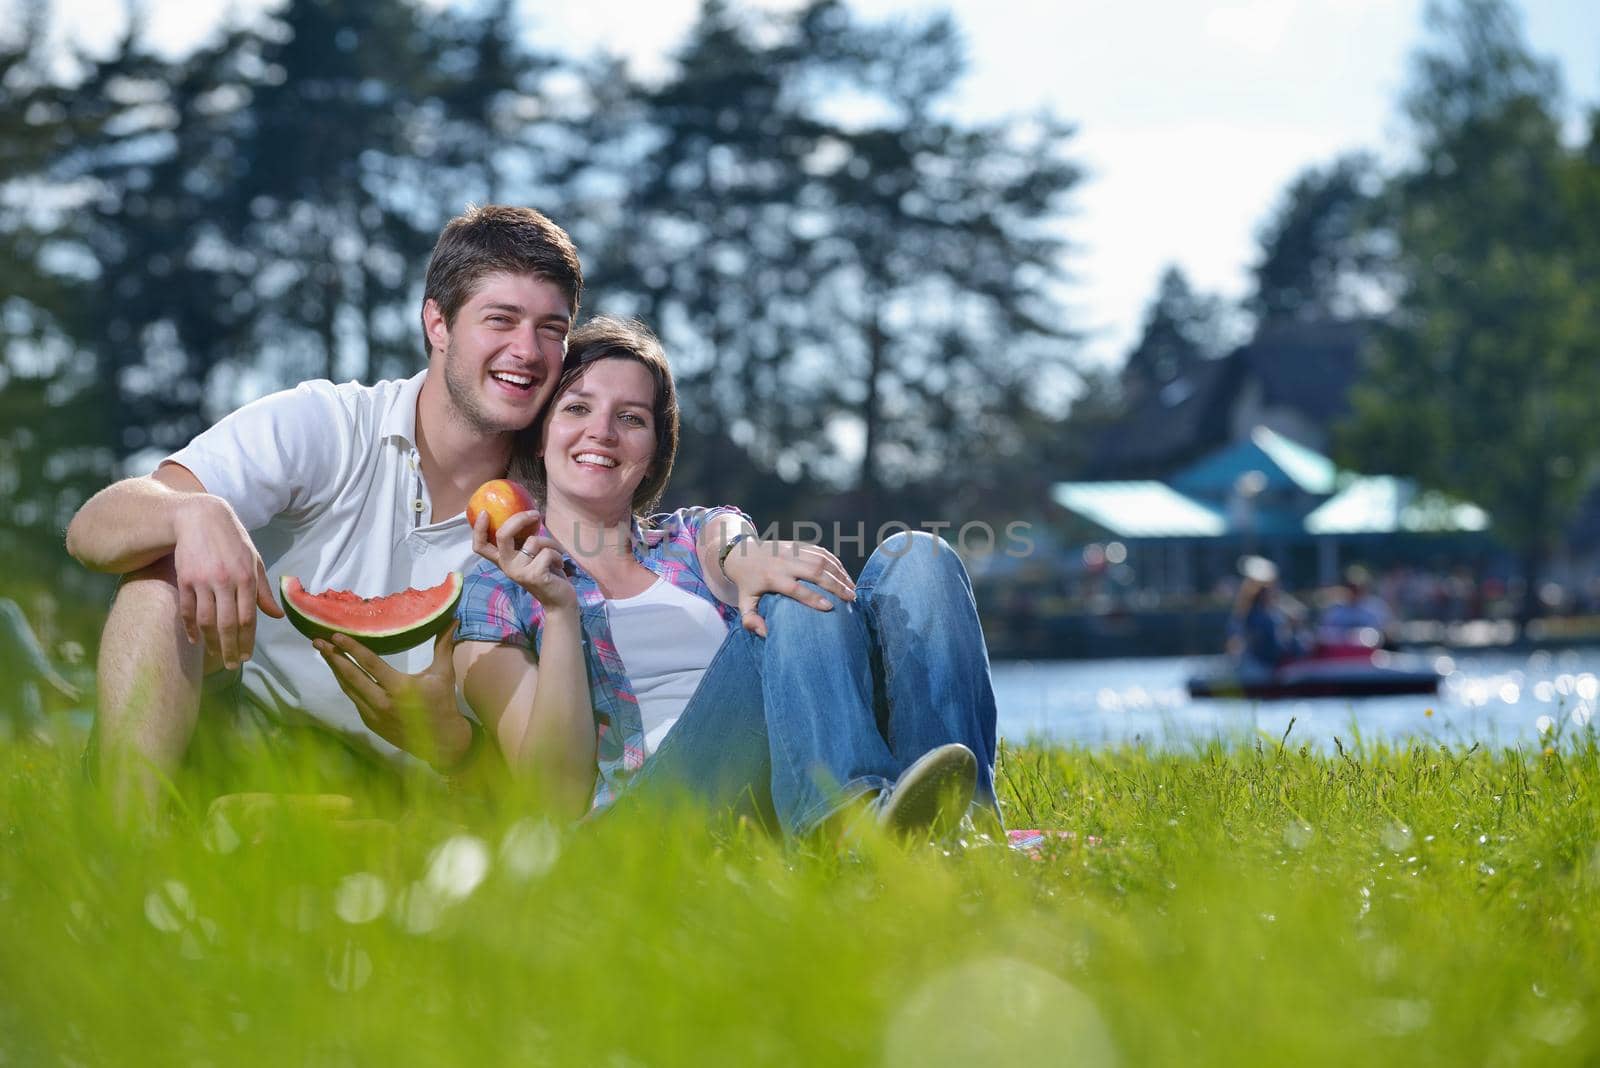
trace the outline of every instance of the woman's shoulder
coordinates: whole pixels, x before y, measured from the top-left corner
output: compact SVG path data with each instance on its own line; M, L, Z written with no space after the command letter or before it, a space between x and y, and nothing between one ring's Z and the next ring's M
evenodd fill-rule
M543 605L492 562L480 560L464 574L461 596L457 606L458 640L504 641L513 635L530 636L537 628L544 614Z
M515 582L493 562L482 558L478 558L465 567L463 573L464 585L477 585L486 587L500 585L518 586Z
M694 538L705 525L718 515L733 514L749 519L748 515L736 506L728 505L705 506L695 505L652 515L639 521L643 530L657 539Z

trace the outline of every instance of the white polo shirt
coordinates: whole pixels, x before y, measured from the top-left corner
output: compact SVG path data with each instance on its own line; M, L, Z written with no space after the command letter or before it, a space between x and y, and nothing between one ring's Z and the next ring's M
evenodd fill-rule
M306 590L349 589L365 597L434 586L473 561L471 529L462 512L435 524L415 442L417 402L426 371L411 378L366 385L317 380L259 399L227 416L168 459L189 469L209 492L229 501L250 533L267 569L275 600L281 575L297 575ZM255 651L241 669L244 697L280 719L307 713L334 728L362 738L386 754L397 750L369 731L310 642L287 622L258 613ZM384 658L401 672L418 673L432 661L432 642Z

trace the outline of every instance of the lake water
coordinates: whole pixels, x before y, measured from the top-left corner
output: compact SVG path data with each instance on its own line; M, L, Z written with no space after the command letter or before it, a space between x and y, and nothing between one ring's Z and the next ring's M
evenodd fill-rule
M1354 738L1399 742L1414 739L1458 745L1540 745L1550 732L1570 734L1588 725L1600 695L1600 649L1520 653L1427 655L1446 676L1437 695L1280 701L1196 700L1187 696L1186 679L1217 668L1216 660L1204 658L1157 658L1090 661L998 662L993 667L1001 736L1014 743L1034 739L1095 748L1139 740L1157 747L1190 747L1197 739L1254 737L1258 731L1276 741L1294 720L1289 744L1308 742L1333 752L1335 736L1349 749Z

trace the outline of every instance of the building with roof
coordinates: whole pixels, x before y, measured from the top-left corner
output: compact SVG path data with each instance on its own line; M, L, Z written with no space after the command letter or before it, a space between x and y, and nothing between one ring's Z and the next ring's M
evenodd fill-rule
M1154 381L1123 381L1131 402L1128 414L1103 432L1093 451L1090 467L1098 478L1160 478L1236 441L1245 440L1256 426L1264 426L1315 451L1326 452L1331 445L1332 427L1349 412L1348 393L1361 371L1361 350L1370 327L1361 321L1281 322L1264 326L1249 343L1218 359L1193 359L1176 364Z
M1419 489L1410 479L1340 471L1328 456L1260 424L1239 439L1201 457L1164 479L1063 482L1052 487L1052 500L1070 517L1069 524L1082 541L1113 539L1125 546L1127 563L1140 574L1140 587L1181 594L1205 589L1222 576L1231 575L1240 554L1260 554L1276 561L1289 585L1334 584L1344 562L1405 555L1405 539L1424 539L1409 546L1414 553L1437 553L1479 548L1491 521L1480 507Z

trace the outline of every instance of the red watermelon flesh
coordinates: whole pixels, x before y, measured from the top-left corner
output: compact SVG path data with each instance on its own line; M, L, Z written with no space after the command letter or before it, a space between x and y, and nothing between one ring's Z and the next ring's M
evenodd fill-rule
M347 590L331 590L314 594L306 591L296 576L283 576L280 581L281 600L290 623L309 638L327 638L342 632L378 654L388 654L409 649L436 636L449 625L462 589L462 574L453 571L440 585L424 589L411 588L392 594L368 598Z

